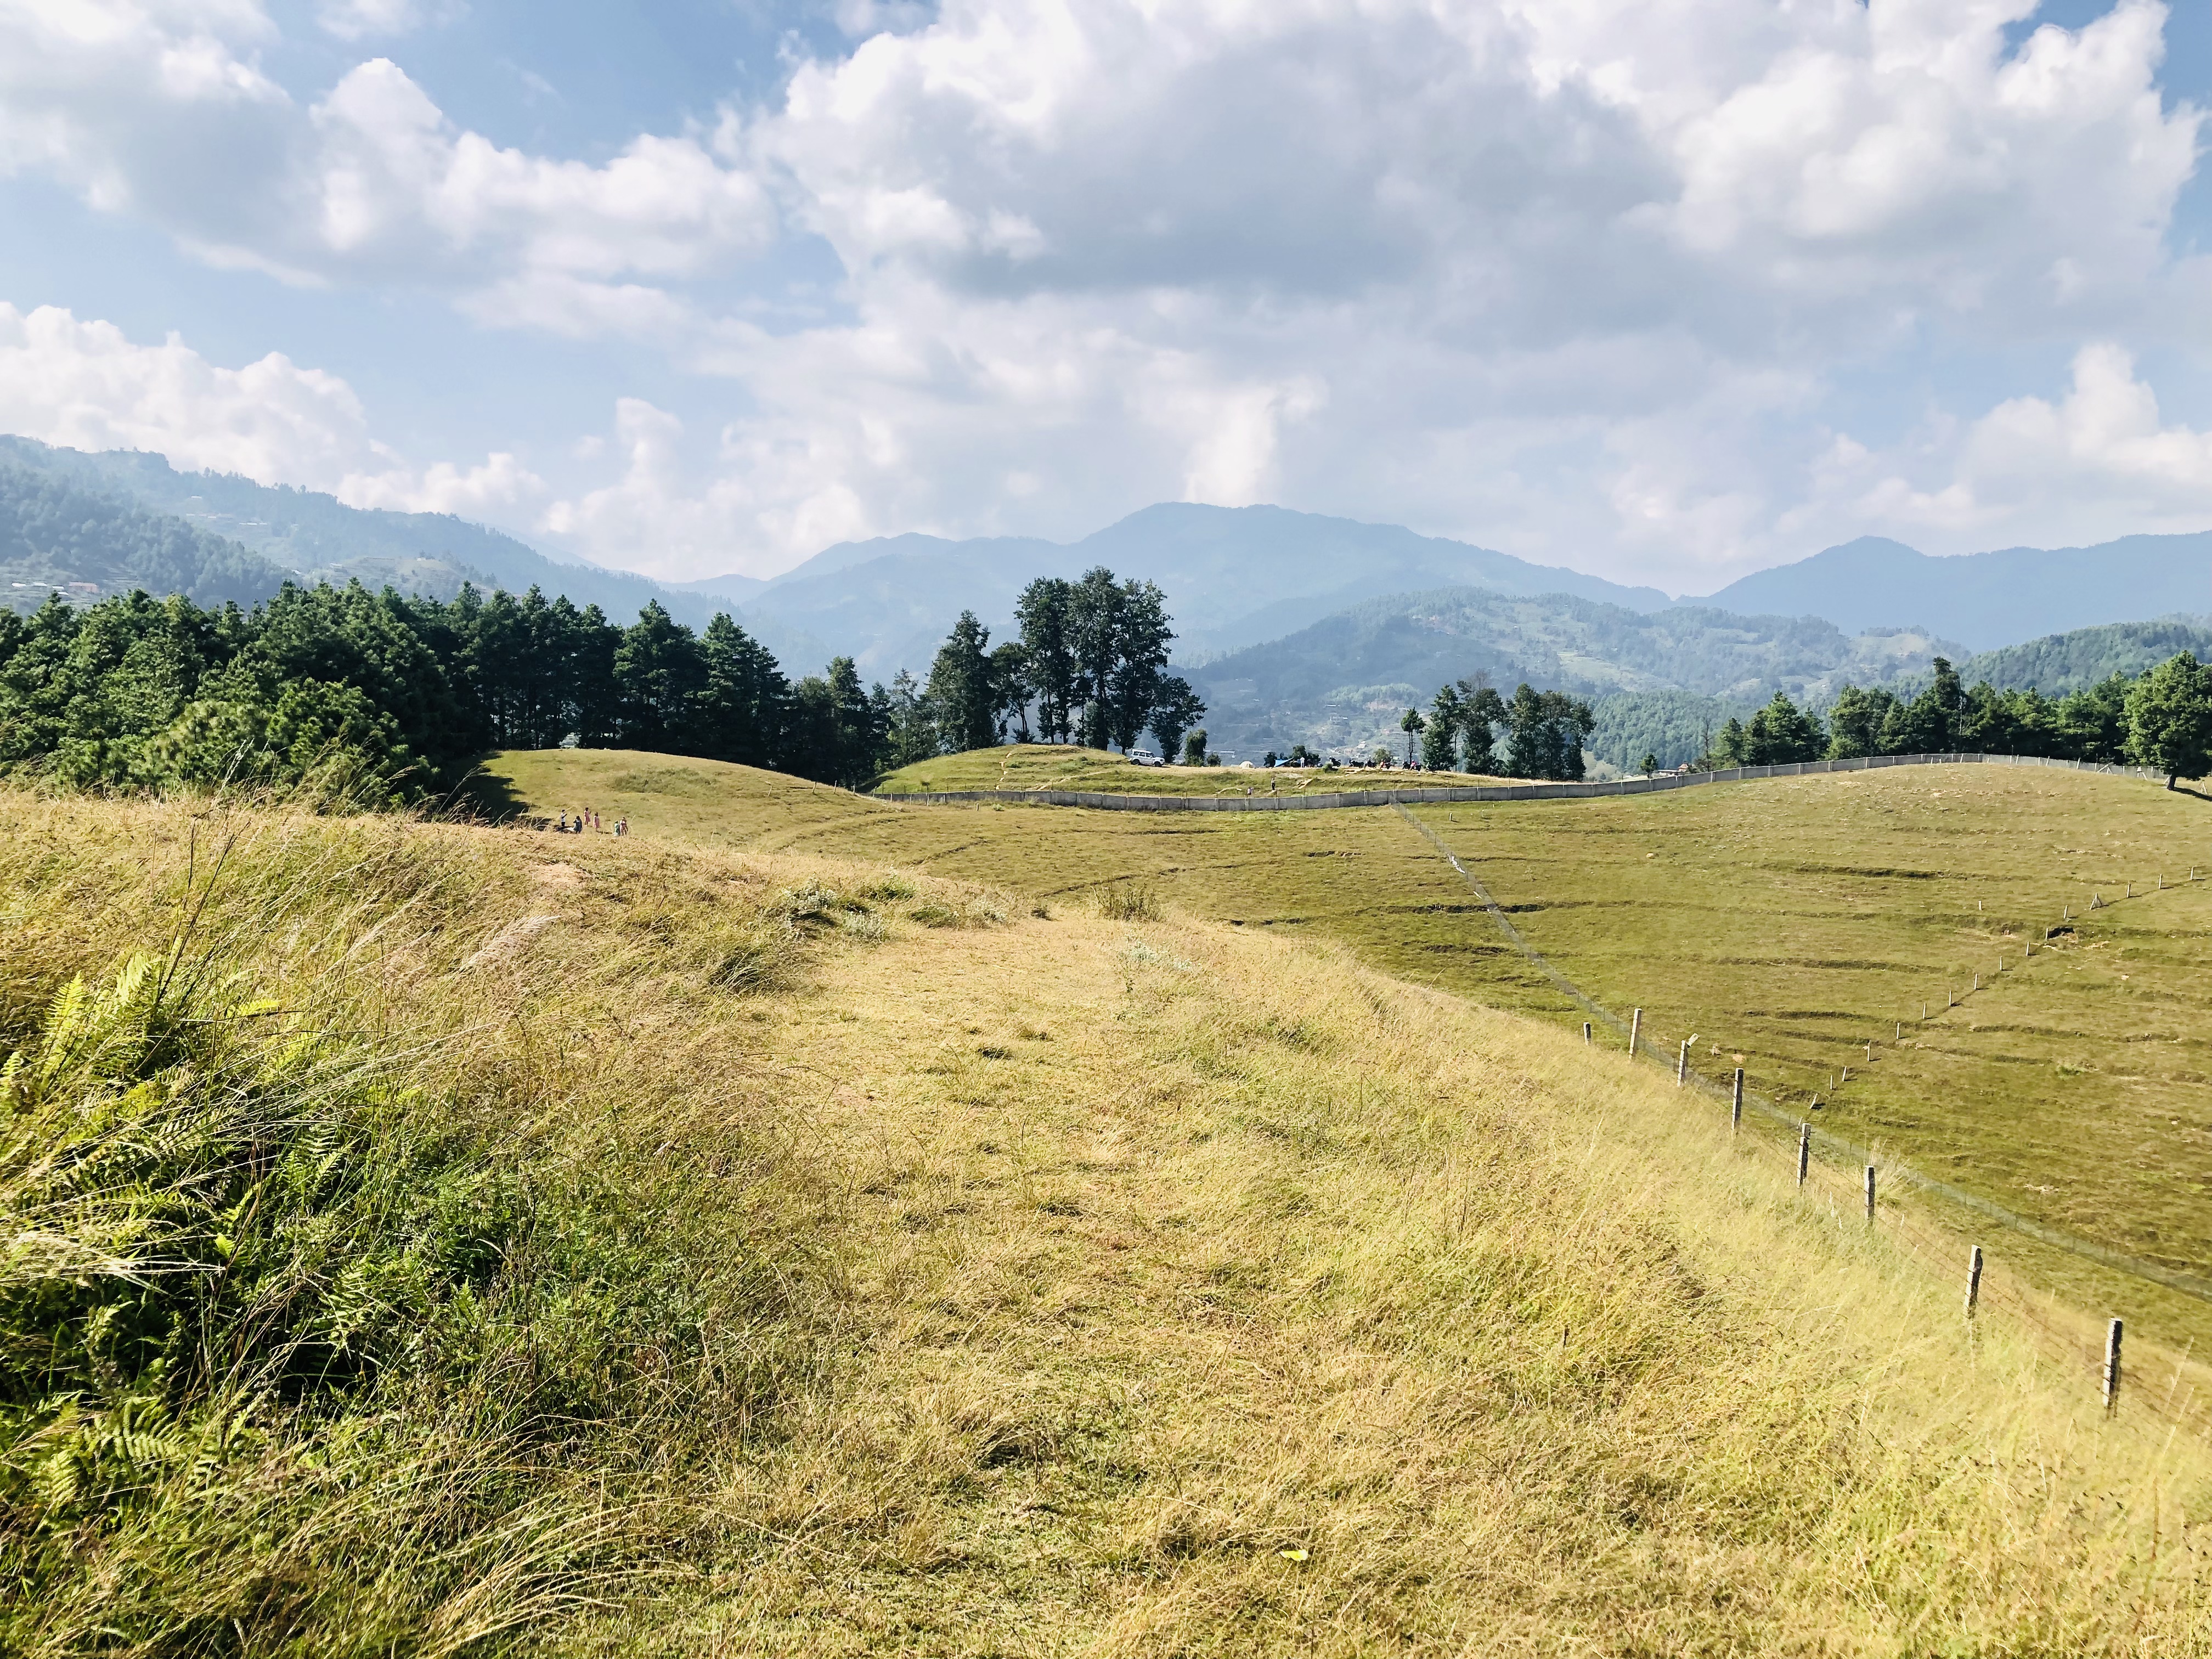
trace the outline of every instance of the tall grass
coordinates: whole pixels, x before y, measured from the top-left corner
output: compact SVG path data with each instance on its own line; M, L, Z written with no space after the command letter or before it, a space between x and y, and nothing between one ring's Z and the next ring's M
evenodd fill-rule
M17 873L9 1020L16 1045L0 1071L0 1203L9 1239L0 1268L0 1647L10 1652L447 1652L606 1595L712 1545L698 1518L704 1459L763 1430L789 1392L814 1378L824 1307L805 1170L761 1115L708 1121L672 1095L701 1082L676 1044L669 1071L610 1091L603 1067L563 1054L509 927L490 932L471 890L503 873L463 836L429 837L393 823L236 818L215 856L173 809L59 805L42 829L65 830ZM163 917L179 926L169 945L94 978L80 965ZM746 906L706 949L792 927L770 905ZM633 988L665 950L597 968ZM103 811L143 835L100 845ZM563 1012L590 1019L594 998L576 995Z
M2122 1654L2207 1650L2208 1457L2130 1409L2113 1420L1996 1322L1970 1338L1949 1281L1743 1157L1675 1091L1554 1030L1362 970L1338 951L1178 919L1024 915L994 894L856 865L349 817L9 798L15 857L0 866L6 1272L0 1279L0 1650L18 1653L762 1652Z

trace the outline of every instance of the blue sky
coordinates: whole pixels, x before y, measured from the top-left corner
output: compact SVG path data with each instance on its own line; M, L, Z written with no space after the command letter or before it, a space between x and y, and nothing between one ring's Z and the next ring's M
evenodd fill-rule
M0 428L82 447L133 447L379 505L460 512L559 550L670 577L776 571L841 538L905 531L1077 536L1158 499L1259 501L1389 521L1685 592L1869 532L1944 553L2212 525L2212 187L2204 176L2212 8L2020 0L948 0L942 5L670 0L617 9L485 0L0 0Z

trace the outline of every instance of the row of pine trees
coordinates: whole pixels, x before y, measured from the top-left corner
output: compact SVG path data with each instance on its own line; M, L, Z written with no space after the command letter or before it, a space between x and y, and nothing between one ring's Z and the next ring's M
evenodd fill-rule
M1151 729L1170 750L1204 710L1187 683L1166 672L1173 632L1159 589L1098 568L1077 580L1039 579L1020 596L1020 637L991 649L988 629L963 613L924 684L866 684L851 658L836 657L823 673L790 680L772 653L726 614L695 633L653 602L627 627L564 598L464 589L451 603L353 586L289 586L253 610L131 593L78 609L54 599L27 617L0 611L0 772L34 769L78 787L155 787L239 781L285 782L332 771L415 798L455 787L486 751L574 744L683 754L772 769L854 787L909 761L1028 736L1127 749Z

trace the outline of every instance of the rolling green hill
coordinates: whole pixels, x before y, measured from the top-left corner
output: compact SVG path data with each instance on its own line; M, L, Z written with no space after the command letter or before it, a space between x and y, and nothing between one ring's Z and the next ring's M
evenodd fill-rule
M2212 1030L2212 988L2201 957L2207 898L2203 803L2138 780L2027 768L1963 766L1817 775L1610 799L1417 808L1542 951L1593 995L1621 1010L1644 1006L1655 1043L1702 1034L1701 1068L1744 1053L1752 1088L1801 1112L1820 1094L1822 1122L2033 1218L2212 1278L2212 1129L2196 1104ZM904 807L698 761L661 785L617 794L611 775L659 768L568 751L501 757L488 769L538 813L586 805L700 844L857 854L1073 904L1133 884L1195 916L1343 945L1376 969L1577 1028L1589 1015L1521 955L1435 846L1394 810L1161 815L991 805ZM2029 1248L2036 1274L2094 1306L2117 1297L2145 1330L2212 1345L2212 1307ZM2022 943L2071 908L2073 936L2023 969ZM1878 1042L1874 1068L1835 1092L1827 1078L1903 1021L1906 1044ZM982 751L929 781L965 787L1015 751ZM2092 894L2121 894L2133 882L2138 897L2088 913Z
M11 1128L0 1177L9 1237L0 1649L25 1655L1192 1654L1976 1654L2039 1659L2202 1652L2212 1452L2164 1403L2202 1373L2130 1331L2131 1383L2107 1417L2063 1310L2020 1292L2000 1252L1975 1326L1960 1319L1955 1252L1924 1253L1909 1199L1864 1225L1662 1075L1559 1027L1364 966L1317 919L1346 903L1445 940L1464 920L1420 908L1450 870L1396 814L1253 815L1232 831L1042 809L899 807L727 766L701 780L722 823L625 840L248 807L4 793L11 835L37 856L0 861L0 1092ZM1749 859L1816 845L1817 809L1764 826Z

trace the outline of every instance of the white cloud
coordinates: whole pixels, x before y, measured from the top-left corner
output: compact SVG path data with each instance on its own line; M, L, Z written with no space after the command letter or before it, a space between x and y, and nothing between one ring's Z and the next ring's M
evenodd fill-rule
M699 137L639 135L602 166L533 155L457 127L404 71L386 58L356 64L319 100L302 104L262 69L258 53L275 36L268 16L247 0L194 5L143 0L23 0L0 9L0 171L52 175L104 210L131 212L167 229L187 251L221 266L262 270L295 281L407 281L477 298L504 283L606 287L600 310L621 327L624 279L684 278L757 253L775 234L775 214L757 179L718 161ZM416 11L393 0L352 0L324 17L346 36L399 27ZM574 320L576 305L545 310Z
M321 88L284 88L262 66L274 27L252 0L24 0L0 12L0 168L39 173L166 228L199 258L304 281L432 285L483 325L636 343L739 392L729 416L624 402L611 435L625 471L602 489L563 487L541 522L586 552L674 574L781 566L841 536L909 529L1075 534L1152 499L1259 500L1399 520L1540 556L1694 586L1875 525L1945 538L2031 534L2066 491L2103 533L2202 518L2195 434L2160 425L2151 390L2200 318L2205 260L2176 260L2165 239L2204 131L2200 111L2160 100L2161 7L2124 0L2091 24L2006 40L2034 0L945 0L939 6L840 0L851 49L793 66L781 97L700 131L635 135L591 163L508 149L459 126L394 63L372 58ZM1908 440L1853 436L1835 389L1925 356L2054 363L2087 342L2070 394L1929 410ZM495 459L451 476L348 462L349 488L528 507L537 483ZM842 283L732 299L763 255L810 236L835 252ZM413 0L328 0L324 27L358 39L418 17Z
M234 471L265 482L335 483L348 467L374 455L360 401L343 380L273 353L236 370L212 365L173 335L161 345L137 345L109 322L80 321L68 311L46 306L25 313L0 301L0 428L63 447L89 450L125 448L161 452L179 469Z
M2073 361L2070 389L2057 404L2034 396L2009 398L1965 428L1941 433L1933 456L1876 456L1846 441L1828 458L1828 485L1853 492L1850 508L1868 520L1912 532L2059 544L2100 539L2117 523L2141 532L2199 530L2212 521L2212 432L2163 424L2154 392L2136 376L2130 354L2108 342L2083 346Z
M139 345L109 322L81 321L67 310L49 307L24 313L0 301L0 429L80 450L134 449L162 453L180 471L208 470L331 491L351 504L519 521L546 495L546 487L511 453L495 453L473 468L442 461L418 470L372 436L362 404L344 380L273 353L237 369L212 364L173 334L160 345Z

